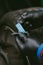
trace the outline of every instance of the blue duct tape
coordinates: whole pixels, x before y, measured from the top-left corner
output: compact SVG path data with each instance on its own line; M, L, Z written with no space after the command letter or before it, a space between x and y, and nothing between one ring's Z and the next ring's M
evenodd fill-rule
M41 44L37 51L37 56L40 61L41 58L41 53L43 49L43 44Z
M18 23L17 22L16 27L18 30L18 32L23 33L27 33L20 23Z

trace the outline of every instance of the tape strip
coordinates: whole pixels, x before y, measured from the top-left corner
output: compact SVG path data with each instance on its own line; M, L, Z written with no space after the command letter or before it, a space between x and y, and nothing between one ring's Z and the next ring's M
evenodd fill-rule
M17 22L16 27L20 33L27 33L19 22L18 24Z

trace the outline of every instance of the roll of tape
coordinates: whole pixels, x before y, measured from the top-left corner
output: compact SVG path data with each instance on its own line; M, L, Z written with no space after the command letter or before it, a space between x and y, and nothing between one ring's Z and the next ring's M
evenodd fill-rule
M40 61L41 58L41 53L43 49L43 44L41 44L37 51L37 56Z

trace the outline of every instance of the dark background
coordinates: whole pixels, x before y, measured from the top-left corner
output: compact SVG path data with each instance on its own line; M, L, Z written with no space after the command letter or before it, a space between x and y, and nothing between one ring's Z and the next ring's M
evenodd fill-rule
M35 6L33 7L37 6L41 6L41 0L0 0L0 17L3 15L7 12L13 10L21 9L30 7Z

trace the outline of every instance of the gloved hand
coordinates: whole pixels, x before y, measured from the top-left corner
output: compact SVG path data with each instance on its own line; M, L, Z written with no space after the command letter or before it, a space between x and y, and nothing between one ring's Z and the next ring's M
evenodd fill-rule
M16 27L16 24L20 23L22 26L27 32L30 32L30 30L36 29L34 29L43 26L43 8L29 8L29 9L22 9L22 10L18 10L18 11L12 11L12 12L9 12L3 16L2 19L0 20L0 32L1 32L1 29L4 29L6 26L10 26L8 27L11 31L14 32L14 31L18 33L18 32L21 33L21 32L18 30L18 28ZM22 36L22 35L19 35L20 37L17 36L17 37L14 37L14 40L16 38L17 44L19 48L22 51L22 53L24 53L25 55L29 55L30 52L32 53L39 47L38 42L35 40L34 39L30 38L29 37L27 38L27 37L25 37L24 35ZM22 41L20 39L22 38ZM31 57L32 57L32 54L31 54ZM31 52L31 50L33 51ZM5 26L3 27L3 26ZM9 27L10 27L10 28ZM30 51L29 50L30 50Z

